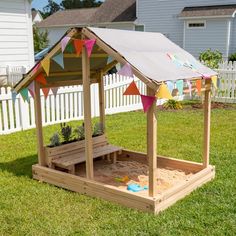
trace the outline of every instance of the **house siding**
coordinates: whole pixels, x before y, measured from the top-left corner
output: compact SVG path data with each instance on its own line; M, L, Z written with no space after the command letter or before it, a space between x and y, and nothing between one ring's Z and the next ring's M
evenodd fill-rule
M227 53L227 44L228 24L228 20L216 19L207 19L206 22L206 28L200 29L190 29L185 26L185 49L189 52L196 57L198 57L201 52L209 48L213 50L214 50L218 49L221 53L222 52L224 57L226 57Z
M184 47L184 20L179 19L178 16L180 14L184 7L197 6L221 5L224 4L235 4L235 0L225 0L223 3L222 0L200 0L196 1L192 0L137 0L137 12L138 24L143 24L145 27L145 31L156 32L160 32L164 34L174 42L178 44L179 46ZM221 35L225 30L219 32ZM193 52L197 50L194 47Z
M29 0L8 0L6 1L0 1L0 68L1 66L0 74L4 74L6 66L23 66L29 69L34 63L33 37L32 29L32 25L31 8Z
M230 55L234 53L236 53L236 17L233 21L232 19L231 32L231 40L230 51Z

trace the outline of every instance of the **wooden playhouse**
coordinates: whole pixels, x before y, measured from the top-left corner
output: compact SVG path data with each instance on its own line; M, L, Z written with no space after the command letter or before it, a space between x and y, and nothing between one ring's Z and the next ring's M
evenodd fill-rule
M93 28L74 28L67 32L63 37L50 51L15 87L15 91L19 92L30 85L34 80L37 142L38 148L38 164L33 165L33 178L45 182L73 191L101 198L130 207L153 213L158 213L185 196L198 187L214 178L215 172L214 167L209 164L211 92L211 79L216 73L196 61L192 56L160 34ZM203 80L204 104L204 147L202 157L202 163L198 163L161 156L157 154L157 133L156 106L154 102L147 112L147 153L141 153L128 150L109 144L105 134L98 137L92 137L91 124L91 110L90 85L98 82L99 92L99 99L100 121L105 128L104 88L103 75L118 63L130 64L135 75L146 84L147 96L154 96L162 83L183 79L189 81L199 79ZM44 146L43 137L40 92L40 88L50 88L83 84L84 98L84 114L85 140L72 143L53 148ZM137 180L140 176L145 179L148 189L138 192L128 191L125 184L112 181L116 172L128 171L130 176ZM173 174L181 176L178 182L167 183L159 179L160 173L164 173L167 177ZM81 46L81 53L66 49L61 42L65 41L67 45L76 40ZM81 40L97 40L90 56L84 45L80 44ZM64 68L60 68L51 58L63 51ZM180 66L173 62L170 55L176 55L186 61L187 65ZM46 79L46 83L37 78L42 74ZM111 62L107 63L108 56L112 58ZM104 177L106 170L109 174ZM194 69L188 65L194 65ZM142 169L139 174L138 169Z

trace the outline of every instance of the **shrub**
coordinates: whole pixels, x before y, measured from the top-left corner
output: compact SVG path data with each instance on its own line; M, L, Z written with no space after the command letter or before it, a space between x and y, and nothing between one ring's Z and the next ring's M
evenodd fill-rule
M219 63L222 62L223 56L222 58L222 54L221 52L217 50L213 51L211 49L207 49L207 50L201 53L200 52L199 60L203 62L204 62L205 65L213 69L217 69L219 67Z
M71 140L72 136L72 127L68 125L65 124L67 123L62 123L61 126L61 134L63 138L63 139L65 142L69 142Z
M235 53L231 55L230 54L229 61L233 61L231 62L236 61L236 53Z
M171 109L178 110L183 108L180 102L172 99L168 100L165 104L164 102L163 106L166 110L167 109Z
M60 145L60 137L58 133L56 133L58 132L54 133L52 137L50 139L50 146L55 147Z
M103 129L104 130L103 124L101 123L96 123L94 127L93 133L93 137L99 136L103 134L104 133Z
M75 131L77 134L78 140L84 140L85 138L85 134L84 123L80 126L78 126L78 127Z

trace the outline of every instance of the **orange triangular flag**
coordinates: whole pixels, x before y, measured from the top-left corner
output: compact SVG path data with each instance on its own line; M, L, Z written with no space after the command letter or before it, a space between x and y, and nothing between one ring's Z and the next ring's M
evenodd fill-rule
M50 89L51 88L42 88L42 89L45 99L47 99Z
M137 87L135 82L133 81L128 87L123 94L124 95L140 95L140 93Z
M76 51L76 54L79 55L80 55L81 52L84 44L84 41L79 39L74 39L73 43L74 41L74 47Z
M196 80L196 85L197 91L199 96L201 96L202 80L200 79L198 80Z
M41 72L35 79L35 81L37 81L42 84L45 85L47 84L47 82L43 74Z

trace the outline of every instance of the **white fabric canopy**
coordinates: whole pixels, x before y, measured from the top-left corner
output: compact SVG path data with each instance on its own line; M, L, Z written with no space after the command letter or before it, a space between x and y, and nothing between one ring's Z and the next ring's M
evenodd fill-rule
M212 76L217 75L217 73L203 65L199 62L190 54L175 44L160 33L140 32L134 31L118 30L88 27L90 28L87 28L95 34L107 44L114 49L127 60L130 64L136 68L147 77L158 82L165 81L172 81L182 79L192 79L203 75L211 77ZM169 58L167 54L174 55L181 61L190 63L196 68L197 72L190 68L176 64Z

